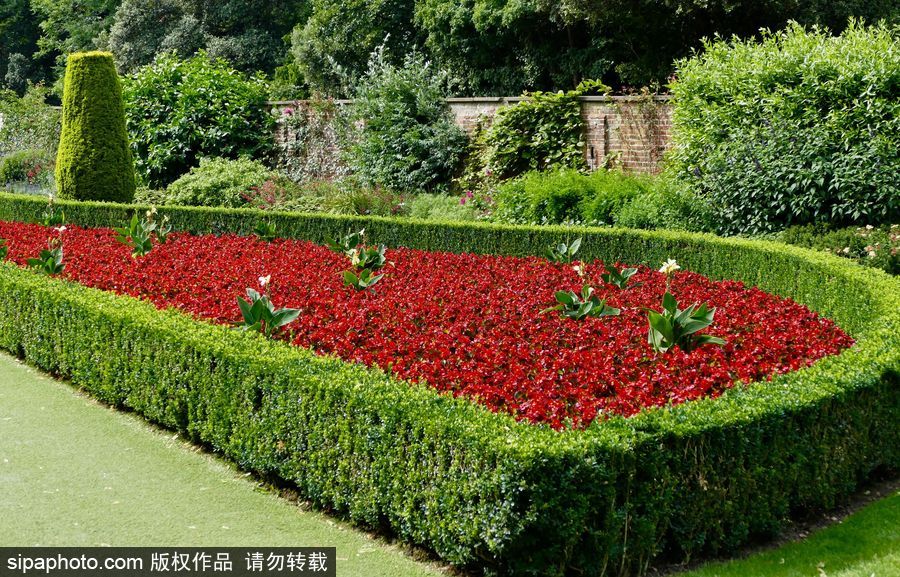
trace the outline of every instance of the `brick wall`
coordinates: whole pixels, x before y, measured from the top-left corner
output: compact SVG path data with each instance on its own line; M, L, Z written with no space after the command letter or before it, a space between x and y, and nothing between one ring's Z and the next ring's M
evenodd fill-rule
M664 96L604 96L598 97L582 97L582 115L585 127L585 155L588 166L592 170L602 167L618 167L627 171L655 173L659 171L662 157L670 141L671 117L672 108L668 97ZM500 107L518 102L522 98L514 97L448 98L449 106L458 126L471 133L479 122L487 124ZM303 103L274 102L272 106L304 109ZM276 134L277 141L282 142L291 136L280 126ZM344 106L350 101L338 101Z

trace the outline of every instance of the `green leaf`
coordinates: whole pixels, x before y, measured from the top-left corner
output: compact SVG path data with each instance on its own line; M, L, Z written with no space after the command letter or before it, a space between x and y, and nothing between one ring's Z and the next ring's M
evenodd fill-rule
M555 296L556 300L564 305L573 305L577 302L577 298L575 294L569 291L556 291Z
M674 297L671 293L667 292L664 295L662 302L662 305L665 310L669 312L673 315L675 315L677 310L677 303Z

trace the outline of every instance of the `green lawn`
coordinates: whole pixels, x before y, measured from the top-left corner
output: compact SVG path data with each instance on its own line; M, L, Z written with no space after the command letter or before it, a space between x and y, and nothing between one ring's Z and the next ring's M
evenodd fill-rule
M222 460L201 451L172 434L154 428L135 416L107 408L75 393L69 385L48 378L4 355L0 355L0 542L4 546L337 546L338 576L426 577L442 574L436 567L416 562L397 549L323 515L304 511L287 501L259 488L253 480Z
M681 573L671 577L894 577L900 576L900 493L895 493L890 496L867 506L841 522L814 533L802 541L791 543L776 549L752 555L744 559L720 563L711 563L691 572Z

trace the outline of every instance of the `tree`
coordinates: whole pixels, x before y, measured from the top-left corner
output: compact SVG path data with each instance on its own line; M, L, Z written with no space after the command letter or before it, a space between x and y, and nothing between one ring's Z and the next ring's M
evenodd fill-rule
M122 0L31 0L32 9L39 22L41 33L38 43L40 55L54 58L56 77L61 77L66 66L67 55L74 52L107 48L107 37L116 10Z
M384 45L383 58L392 63L400 63L404 55L416 47L418 38L413 23L414 0L347 0L339 3L329 0L312 0L312 13L308 20L294 29L291 38L291 50L296 64L305 80L314 91L330 96L348 96L351 87L366 71L370 56L377 48Z
M900 6L893 0L628 0L418 0L415 10L415 22L435 63L448 71L461 94L516 94L524 90L547 90L570 89L586 78L600 78L616 87L664 83L673 70L673 61L702 48L703 37L738 35L742 38L756 37L762 27L781 29L792 19L804 24L824 24L836 33L846 28L848 16L860 16L871 22L884 18L890 23L898 22Z
M187 57L203 46L203 35L185 19L189 17L184 13L182 0L125 0L117 10L109 37L110 48L114 54L119 71L124 73L129 72L151 62L160 51L173 51L183 57ZM184 27L191 29L194 34L189 35L180 33ZM180 39L190 39L185 45Z
M37 83L45 78L48 66L46 59L35 58L40 30L38 23L32 14L30 0L0 0L0 82L5 82L7 86L16 90L19 94L23 94L28 82Z
M211 57L224 59L238 70L250 73L260 71L271 74L283 60L286 49L284 37L298 21L304 20L308 11L308 0L228 0L222 1L200 0L125 0L116 13L109 40L120 70L127 73L151 62L157 55L174 51L182 57L189 57L199 49L205 49Z
M135 188L134 167L126 133L121 87L111 54L104 52L71 53L67 62L63 103L62 128L56 166L56 178L59 197L80 200L93 200L129 202L133 199Z
M519 94L524 90L540 90L575 87L582 79L601 77L611 65L606 50L607 38L582 20L563 20L552 3L518 2L490 2L486 0L463 0L457 3L446 0L421 0L416 7L416 22L426 37L426 45L439 66L447 70L459 93L497 95Z

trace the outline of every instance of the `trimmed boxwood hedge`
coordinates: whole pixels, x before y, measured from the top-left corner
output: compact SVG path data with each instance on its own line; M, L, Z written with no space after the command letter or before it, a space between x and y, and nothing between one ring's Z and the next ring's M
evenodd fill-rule
M582 236L585 256L653 264L671 256L690 269L715 278L734 278L804 303L835 320L858 340L854 347L809 368L729 391L716 400L701 400L595 424L584 431L559 432L526 424L371 369L191 319L175 311L158 311L150 304L45 277L8 265L0 266L0 346L71 380L104 401L129 408L211 446L248 469L294 482L308 499L366 525L390 528L405 540L427 546L452 563L512 575L623 575L643 572L654 558L677 560L731 551L755 536L772 534L791 513L831 507L875 469L900 467L900 281L830 256L776 244L682 233L597 229L498 227L475 224L438 224L403 220L274 214L232 210L165 208L176 227L201 232L248 232L260 218L272 218L285 235L319 240L363 225L375 241L422 248L513 254L539 254L553 239ZM137 207L61 202L70 222L88 226L118 224ZM0 220L35 220L44 209L41 200L0 194Z

